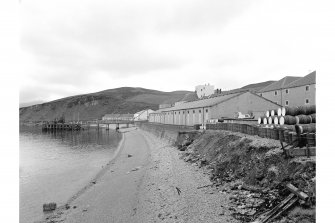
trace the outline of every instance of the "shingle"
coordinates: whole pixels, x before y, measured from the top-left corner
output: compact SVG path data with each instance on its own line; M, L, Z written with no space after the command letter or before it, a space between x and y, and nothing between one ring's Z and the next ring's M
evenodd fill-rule
M314 71L304 77L301 78L295 81L290 83L286 88L290 88L302 86L313 84L317 83L316 82L316 71Z
M289 76L287 76L267 86L259 91L260 92L266 92L270 91L277 90L284 88L285 88L291 83L301 78L302 77Z

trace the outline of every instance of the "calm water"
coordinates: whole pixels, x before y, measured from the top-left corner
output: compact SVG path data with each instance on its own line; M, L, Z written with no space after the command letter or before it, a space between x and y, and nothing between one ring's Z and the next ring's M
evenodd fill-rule
M52 202L56 202L58 206L63 205L71 196L88 183L91 178L110 160L122 137L120 133L117 133L113 130L107 131L101 128L98 132L94 127L90 130L72 132L68 131L53 133L43 133L40 128L32 127L20 126L20 171L19 175L20 179L20 222L33 222L39 220L43 217L42 207L43 203Z

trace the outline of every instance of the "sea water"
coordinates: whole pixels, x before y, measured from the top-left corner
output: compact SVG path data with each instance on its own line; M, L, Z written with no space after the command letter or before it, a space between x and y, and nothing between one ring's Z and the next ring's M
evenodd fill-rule
M121 134L112 129L109 130L92 128L90 130L78 131L70 131L42 132L40 127L34 127L20 126L19 151L19 181L20 189L19 193L20 197L20 222L32 222L40 220L43 216L43 210L42 208L44 203L56 202L58 206L62 205L79 190L89 183L90 181L112 157L122 137Z

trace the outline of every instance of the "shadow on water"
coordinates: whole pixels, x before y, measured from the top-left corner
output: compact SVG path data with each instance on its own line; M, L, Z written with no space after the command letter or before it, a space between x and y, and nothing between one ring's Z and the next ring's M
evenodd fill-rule
M104 129L100 129L92 128L88 130L74 131L61 130L49 131L43 131L38 127L20 126L20 134L38 135L48 140L54 140L59 142L68 146L72 149L82 149L86 147L85 145L89 145L92 146L96 145L100 147L102 146L115 147L117 146L122 137L120 133L112 130L108 131Z

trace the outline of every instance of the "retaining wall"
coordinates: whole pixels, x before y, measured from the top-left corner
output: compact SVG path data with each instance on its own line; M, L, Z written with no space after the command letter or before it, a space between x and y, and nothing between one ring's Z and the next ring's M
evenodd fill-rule
M189 137L193 137L194 135L198 134L198 131L195 131L193 127L181 126L176 125L156 124L150 123L146 122L148 123L136 123L136 126L143 130L151 133L160 138L162 138L169 141L170 143L174 145L179 143Z

